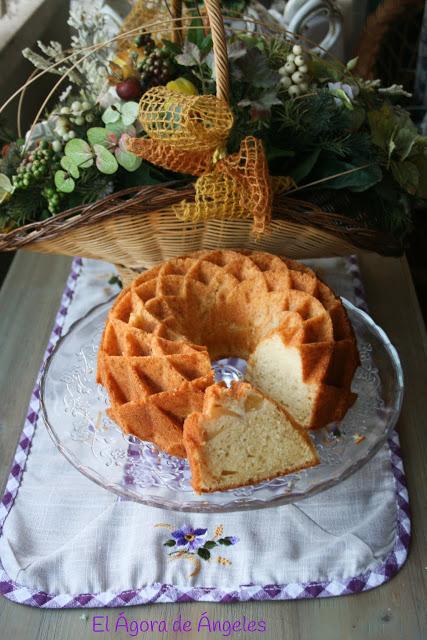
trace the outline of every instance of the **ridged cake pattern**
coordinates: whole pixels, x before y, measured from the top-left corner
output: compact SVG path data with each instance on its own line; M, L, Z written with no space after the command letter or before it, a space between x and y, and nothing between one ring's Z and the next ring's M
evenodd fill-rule
M202 409L205 389L215 382L210 362L221 357L238 356L248 359L262 340L276 331L284 344L296 347L300 354L304 382L317 384L321 392L310 427L317 427L341 416L352 402L350 385L358 360L353 331L341 302L313 271L298 263L266 253L234 250L198 251L188 256L174 258L140 275L119 295L110 312L101 342L98 359L98 380L107 390L111 404L109 415L127 432L153 442L168 453L185 457L182 433L184 419L191 413Z

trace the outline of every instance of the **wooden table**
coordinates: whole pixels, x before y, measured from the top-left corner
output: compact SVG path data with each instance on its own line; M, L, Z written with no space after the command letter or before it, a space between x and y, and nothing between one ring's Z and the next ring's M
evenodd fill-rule
M365 640L369 638L389 640L421 640L427 638L427 512L426 508L427 476L427 379L426 334L406 259L385 259L375 256L361 256L361 266L371 312L375 320L384 328L399 351L404 366L406 395L399 427L412 509L413 534L409 560L397 576L385 585L366 593L345 597L300 601L222 605L205 603L141 606L128 609L129 617L137 619L174 619L180 611L189 619L198 620L202 612L207 611L211 619L235 619L244 616L267 620L267 632L263 634L248 634L246 638L277 640ZM4 485L26 413L28 401L50 332L70 265L70 259L21 252L15 259L0 294L0 489ZM90 638L120 638L129 637L126 633L96 634L92 633L92 616L107 614L108 610L41 610L14 604L0 597L0 638L6 640L78 640ZM202 632L178 635L151 634L143 638L187 638L204 640L222 638L222 634ZM109 610L115 619L121 610ZM239 633L234 638L243 638Z

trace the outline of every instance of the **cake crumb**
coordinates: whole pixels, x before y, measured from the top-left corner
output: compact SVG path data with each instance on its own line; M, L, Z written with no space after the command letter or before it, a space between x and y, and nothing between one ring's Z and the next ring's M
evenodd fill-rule
M367 439L362 435L357 433L353 435L353 437L355 444L360 444L363 440Z

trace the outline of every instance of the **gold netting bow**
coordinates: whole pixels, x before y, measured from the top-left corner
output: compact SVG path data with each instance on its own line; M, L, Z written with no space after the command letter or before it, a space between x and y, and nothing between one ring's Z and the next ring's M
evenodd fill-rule
M170 91L165 87L154 87L145 93L140 102L139 119L149 138L127 138L127 148L135 154L154 164L175 172L197 176L194 202L184 201L173 207L178 219L195 222L212 218L254 218L253 231L258 234L264 232L271 218L272 190L267 160L262 142L251 135L244 138L237 153L226 156L225 150L229 134L233 125L233 116L227 104L212 95L192 96Z

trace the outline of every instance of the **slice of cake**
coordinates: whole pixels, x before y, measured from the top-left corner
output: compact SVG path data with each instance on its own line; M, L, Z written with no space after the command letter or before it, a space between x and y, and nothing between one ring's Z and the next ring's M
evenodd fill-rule
M237 382L229 389L222 383L213 385L207 389L202 412L194 412L185 420L183 438L192 474L192 486L197 493L219 491L256 483L318 464L319 460L316 450L308 434L292 420L281 407L247 382Z
M334 343L325 341L303 344L294 343L292 332L283 327L279 327L262 340L251 355L248 362L247 379L256 386L260 386L266 394L285 408L296 422L303 427L310 429L320 428L334 421L340 421L356 399L356 395L351 392L351 381L358 364L358 354L352 338L346 338ZM339 370L339 376L335 375L335 370Z

